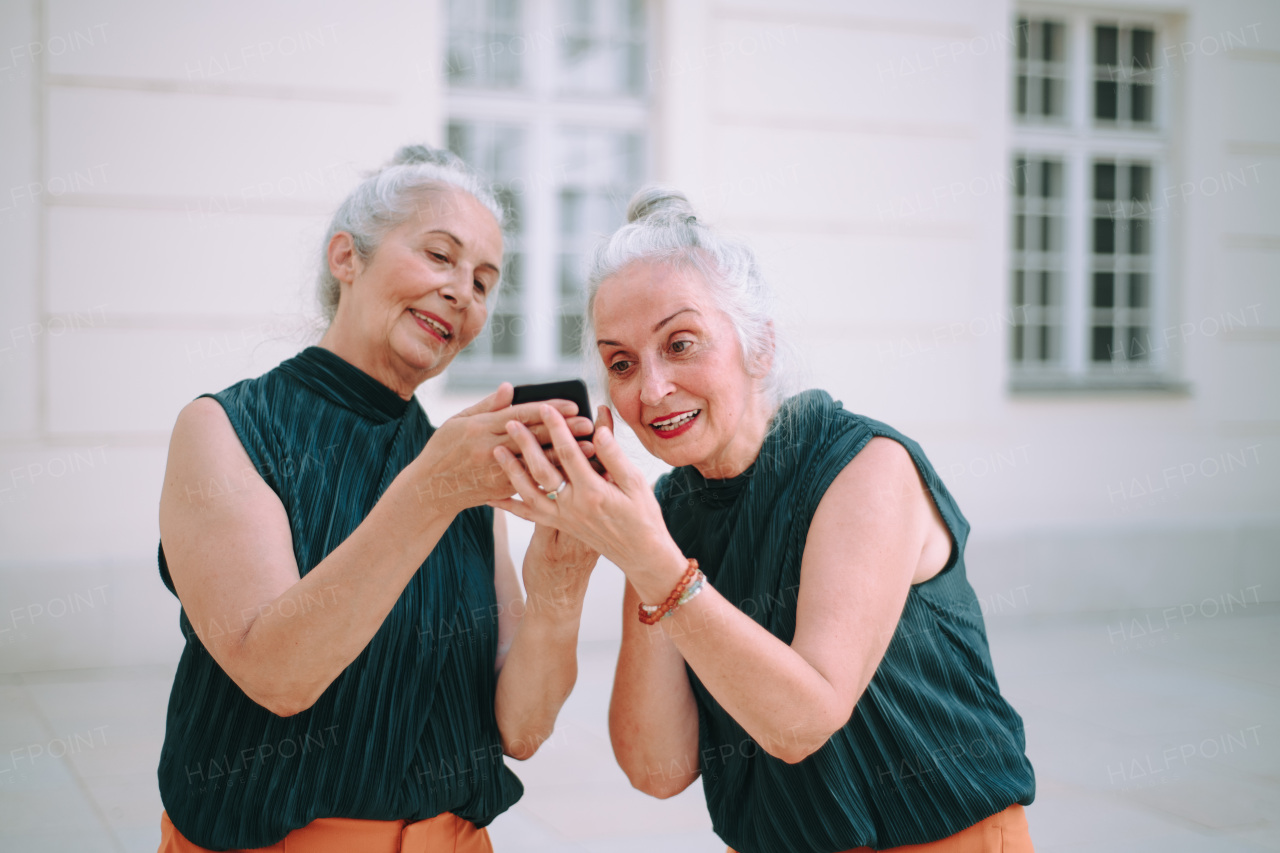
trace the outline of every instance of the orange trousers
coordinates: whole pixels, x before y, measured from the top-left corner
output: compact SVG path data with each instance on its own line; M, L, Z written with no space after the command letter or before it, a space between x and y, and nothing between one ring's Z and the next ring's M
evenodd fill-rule
M934 842L885 849L882 853L1034 853L1024 810L1020 804L1014 804L1003 811L949 837ZM875 853L871 847L860 847L844 853ZM736 853L730 847L728 853Z
M291 832L279 842L256 850L274 853L494 853L486 830L450 813L444 813L428 820L418 821L379 821L342 818L322 818ZM173 825L166 813L162 813L159 853L208 853L207 849L190 842Z

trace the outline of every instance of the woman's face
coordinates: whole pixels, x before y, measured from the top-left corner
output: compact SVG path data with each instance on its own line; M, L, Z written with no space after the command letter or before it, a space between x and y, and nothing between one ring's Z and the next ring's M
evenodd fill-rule
M388 233L370 258L362 260L352 252L335 267L333 249L330 253L331 269L344 285L334 325L356 364L407 399L421 382L440 373L481 331L487 316L487 297L499 281L503 249L500 227L491 212L467 192L457 190L426 192L419 199L418 211Z
M600 284L593 311L598 351L606 367L610 397L619 416L634 430L648 451L672 466L693 465L710 480L739 475L756 457L767 429L769 412L761 397L758 379L748 372L730 319L715 304L704 279L696 270L638 262Z

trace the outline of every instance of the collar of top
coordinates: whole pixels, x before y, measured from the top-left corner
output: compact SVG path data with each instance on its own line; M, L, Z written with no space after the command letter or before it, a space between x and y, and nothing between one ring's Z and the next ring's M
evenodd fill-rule
M326 398L371 420L384 422L401 418L414 402L414 398L406 400L393 390L329 350L318 346L310 346L284 363L280 367Z

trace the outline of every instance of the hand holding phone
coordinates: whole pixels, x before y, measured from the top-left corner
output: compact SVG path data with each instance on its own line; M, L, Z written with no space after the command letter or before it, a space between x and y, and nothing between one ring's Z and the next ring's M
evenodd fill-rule
M587 387L581 379L573 379L546 383L523 385L514 388L512 405L556 399L570 400L578 405L578 416L593 420ZM586 436L576 436L579 441L590 440L595 432Z

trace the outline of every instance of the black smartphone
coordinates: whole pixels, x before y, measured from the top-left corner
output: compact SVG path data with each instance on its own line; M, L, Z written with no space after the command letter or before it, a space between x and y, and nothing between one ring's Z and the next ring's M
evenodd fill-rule
M556 399L570 400L578 405L578 415L594 421L587 388L581 379L572 379L545 383L524 385L514 387L513 405ZM577 436L578 441L589 440L595 432L587 436Z

